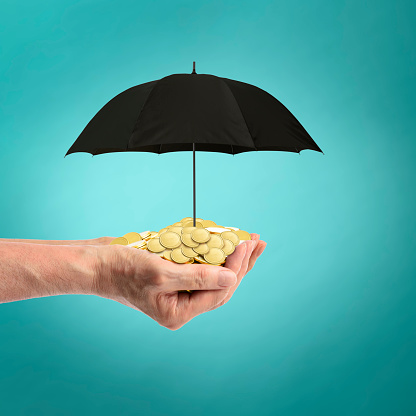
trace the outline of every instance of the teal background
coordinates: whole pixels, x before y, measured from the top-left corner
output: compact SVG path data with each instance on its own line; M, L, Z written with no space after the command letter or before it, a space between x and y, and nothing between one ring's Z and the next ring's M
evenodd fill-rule
M164 227L192 213L192 156L187 152L158 155L144 153L92 155L82 154L63 156L92 117L108 100L127 88L174 73L190 73L195 59L198 71L251 83L273 94L294 113L325 153L256 152L235 155L197 153L198 216L259 233L269 246L227 306L197 317L178 331L171 332L144 315L105 298L73 295L29 300L0 305L0 415L8 415L412 415L416 414L415 378L415 284L416 267L415 128L416 10L415 1L314 1L310 2L232 1L23 1L1 0L0 11L0 238L82 239ZM179 197L172 189L172 183L184 187ZM177 199L173 207L167 199Z

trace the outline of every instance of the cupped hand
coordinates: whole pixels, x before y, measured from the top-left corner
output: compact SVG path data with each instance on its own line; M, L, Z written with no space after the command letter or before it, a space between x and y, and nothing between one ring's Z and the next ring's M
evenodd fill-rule
M105 247L97 247L98 259L92 292L99 296L112 299L132 308L143 312L163 326L172 330L176 330L198 315L210 310L223 301L228 295L231 287L235 286L238 280L235 272L226 267L198 264L178 264L167 261L152 253L145 251L123 246L114 245ZM183 292L178 290L193 290L193 293Z
M143 312L163 326L172 330L178 329L198 315L217 308L228 302L246 274L250 271L267 245L264 241L259 240L259 234L251 234L252 240L246 241L238 246L233 254L228 256L225 267L199 264L178 264L167 261L152 253L145 251L117 245L99 248L99 261L93 290L95 294L107 298L112 299L132 308ZM184 292L177 292L181 290L192 290L192 293Z

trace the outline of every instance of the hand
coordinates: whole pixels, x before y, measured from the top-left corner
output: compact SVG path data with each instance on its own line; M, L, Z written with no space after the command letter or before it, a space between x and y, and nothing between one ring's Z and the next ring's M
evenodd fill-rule
M74 240L74 243L77 245L97 245L102 246L102 245L106 246L110 244L112 240L113 240L117 237L101 237L97 238L88 240Z
M211 311L223 305L229 301L245 275L252 269L255 263L264 250L267 245L267 243L259 239L260 235L253 233L251 235L252 241L246 241L242 244L238 245L232 255L228 256L225 265L229 269L235 272L237 276L237 281L235 285L230 288L226 297L218 304L211 308Z
M90 239L84 240L57 240L56 239L55 244L66 245L84 245L103 246L107 246L117 237L99 237L97 238ZM49 244L52 242L45 242L45 244Z
M105 247L97 247L98 261L92 291L95 295L115 300L132 308L143 312L163 326L172 330L178 329L196 316L210 310L223 301L228 295L231 287L237 285L237 277L235 272L225 267L199 264L178 264L167 261L152 253L146 251L123 246L114 245ZM194 290L193 293L182 292L178 294L178 290Z

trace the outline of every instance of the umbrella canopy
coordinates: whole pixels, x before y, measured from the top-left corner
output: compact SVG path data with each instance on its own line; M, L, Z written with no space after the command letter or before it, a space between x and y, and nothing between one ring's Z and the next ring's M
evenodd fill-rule
M86 152L95 155L104 153L134 151L162 153L193 150L193 217L195 226L196 210L196 185L195 154L196 150L234 154L251 151L280 151L299 152L305 149L322 151L291 112L277 99L265 91L250 84L207 74L196 74L194 61L192 74L173 74L157 80L138 85L121 92L100 109L87 125L67 153Z
M101 108L84 129L67 153L86 152L94 155L111 152L139 151L159 153L193 150L219 152L234 154L258 150L299 152L305 149L322 151L291 112L277 99L265 91L250 84L207 74L196 74L194 65L193 74L173 74L160 79L135 86L120 93Z

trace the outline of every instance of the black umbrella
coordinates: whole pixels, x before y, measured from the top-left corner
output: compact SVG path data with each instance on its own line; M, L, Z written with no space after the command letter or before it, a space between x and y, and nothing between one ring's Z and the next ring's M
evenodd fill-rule
M195 151L208 151L235 154L250 151L286 151L299 153L305 149L322 151L294 116L281 102L265 91L250 84L207 74L196 74L194 61L192 74L173 74L160 79L135 86L122 92L110 100L89 122L67 153L86 152L95 155L104 153L134 151L161 153L193 150L193 206L194 226L196 215Z

